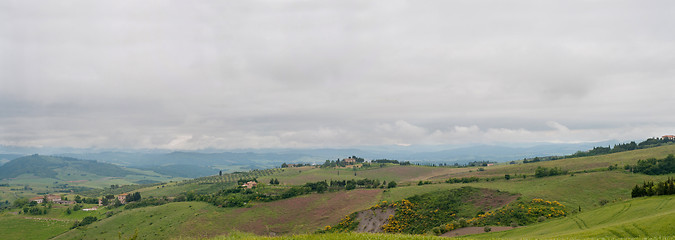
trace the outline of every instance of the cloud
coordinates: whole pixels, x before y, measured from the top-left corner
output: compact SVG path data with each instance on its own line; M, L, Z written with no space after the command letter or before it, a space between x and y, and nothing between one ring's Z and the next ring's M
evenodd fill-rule
M513 2L487 1L447 2L372 1L300 2L295 1L195 2L134 1L88 2L13 1L0 3L0 103L0 144L149 148L322 147L356 145L405 144L488 143L498 141L595 141L609 138L630 139L658 136L672 131L675 114L671 111L675 53L673 3L665 1L646 5L631 1L570 1L546 2L522 0Z

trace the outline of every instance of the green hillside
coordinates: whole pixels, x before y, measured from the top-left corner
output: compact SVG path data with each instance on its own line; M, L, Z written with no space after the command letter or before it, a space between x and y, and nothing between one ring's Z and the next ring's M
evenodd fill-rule
M469 236L473 238L631 238L675 236L675 229L673 225L675 221L675 196L660 196L634 199L615 203L590 211L586 211L576 215L561 219L508 231Z
M79 211L72 215L65 215L63 206L56 206L48 216L60 223L37 231L44 236L59 235L57 239L128 239L135 234L141 239L197 238L227 236L236 239L266 239L258 236L278 235L293 239L381 239L385 238L436 239L430 236L353 233L331 233L319 235L313 234L318 230L337 225L346 216L367 209L386 200L389 204L406 199L416 204L430 207L421 209L416 213L419 219L437 219L426 225L442 225L442 219L425 213L443 209L444 201L453 198L445 195L471 187L483 189L474 198L488 204L496 202L502 192L516 199L514 204L527 204L534 198L556 201L564 205L565 217L534 223L535 216L530 216L526 226L506 231L465 236L469 238L512 238L655 237L675 235L667 225L675 221L674 196L665 196L630 199L632 187L645 181L662 181L675 175L647 175L624 170L623 165L636 163L640 160L651 158L662 159L675 152L674 144L653 148L602 155L532 163L502 164L480 167L440 167L387 164L360 165L343 168L320 168L311 166L258 170L230 173L181 181L172 181L143 188L124 187L125 191L139 191L145 198L166 199L167 204L129 209L121 207L95 211L100 220L89 225L70 230L63 228L84 217ZM356 189L335 188L325 192L309 191L308 183L339 181L365 178L398 183L398 187L388 188L383 184L375 186L360 186ZM13 225L29 225L25 229L41 229L35 217L9 214L10 209L0 216L0 221ZM236 191L232 194L222 194L238 185L237 180L258 179L259 187L244 191ZM568 173L556 176L534 177L537 167L562 169ZM122 169L134 173L123 178L92 176L126 182L130 177L151 176L153 172L130 169ZM1 197L19 194L16 185L0 186ZM476 208L456 209L452 207L445 210L454 213L471 212L461 217L467 219L477 212ZM72 167L54 169L57 178L67 176L68 171L83 172ZM279 196L294 189L302 191L294 197L272 198L268 195ZM23 235L10 228L5 229L11 233L2 239L20 239ZM243 207L223 207L219 205L234 200L243 201ZM492 204L480 211L497 211L501 205ZM411 232L433 234L431 230L425 227ZM494 224L504 227L511 223L492 220ZM451 179L471 178L469 182L459 183ZM279 185L270 185L269 180L279 180ZM48 185L53 178L43 178ZM515 214L507 219L519 219ZM93 179L83 183L93 183L97 179ZM23 173L19 179L31 174ZM106 215L109 210L115 214Z
M115 165L93 161L64 157L44 156L36 154L15 159L5 164L0 167L0 179L9 178L15 178L24 174L31 174L37 177L44 178L56 178L60 170L66 170L86 172L100 176L115 177L123 177L134 173L123 168Z

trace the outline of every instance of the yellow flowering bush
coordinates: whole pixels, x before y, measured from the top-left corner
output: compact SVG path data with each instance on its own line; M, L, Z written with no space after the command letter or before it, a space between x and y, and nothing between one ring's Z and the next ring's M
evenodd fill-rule
M536 222L541 217L550 218L563 217L567 215L564 205L556 201L548 201L536 198L529 202L512 204L501 209L481 214L467 221L472 225L476 226L493 225L502 225L507 226L514 222L520 225L524 225Z

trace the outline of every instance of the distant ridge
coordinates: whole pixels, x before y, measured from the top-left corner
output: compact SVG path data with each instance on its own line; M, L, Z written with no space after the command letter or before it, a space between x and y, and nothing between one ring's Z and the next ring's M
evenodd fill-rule
M0 167L0 179L10 178L14 178L24 174L32 174L38 177L49 178L57 178L57 169L61 169L68 168L101 176L112 177L123 177L132 174L137 174L116 165L88 160L83 160L74 158L66 157L44 156L35 154L33 155L17 158L1 166Z

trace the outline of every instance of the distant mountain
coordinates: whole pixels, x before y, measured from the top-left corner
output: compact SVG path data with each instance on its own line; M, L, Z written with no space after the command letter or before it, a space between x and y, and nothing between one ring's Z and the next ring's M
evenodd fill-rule
M279 166L283 163L323 163L326 159L334 160L338 158L345 158L354 155L368 159L380 159L384 158L415 162L416 163L467 163L473 161L493 161L500 162L516 160L538 156L564 155L590 149L596 146L605 146L616 143L616 141L604 142L564 144L478 145L471 146L463 145L428 146L367 146L359 148L350 148L294 149L254 149L232 150L220 152L213 149L190 152L186 151L172 152L128 152L68 153L58 155L80 158L93 159L99 161L112 163L130 167L139 167L146 168L155 166L188 165L205 168L226 169L221 166L241 166L240 169L258 169ZM198 170L193 172L206 172L206 169Z
M14 159L20 157L25 155L15 154L0 154L0 166Z
M45 156L37 154L33 155L17 158L8 162L0 167L0 179L13 178L25 174L32 174L38 177L47 178L54 178L58 175L57 170L66 169L77 171L85 172L101 176L112 177L123 177L132 174L138 174L125 169L116 165L94 161L63 157Z
M265 153L243 152L231 152L211 153L189 152L152 153L114 152L101 152L99 153L70 153L58 154L62 156L92 159L99 161L113 163L125 166L134 167L162 166L173 165L190 165L204 167L211 167L229 165L244 165L247 169L266 168L280 165L285 162L293 162L313 156L299 153Z

